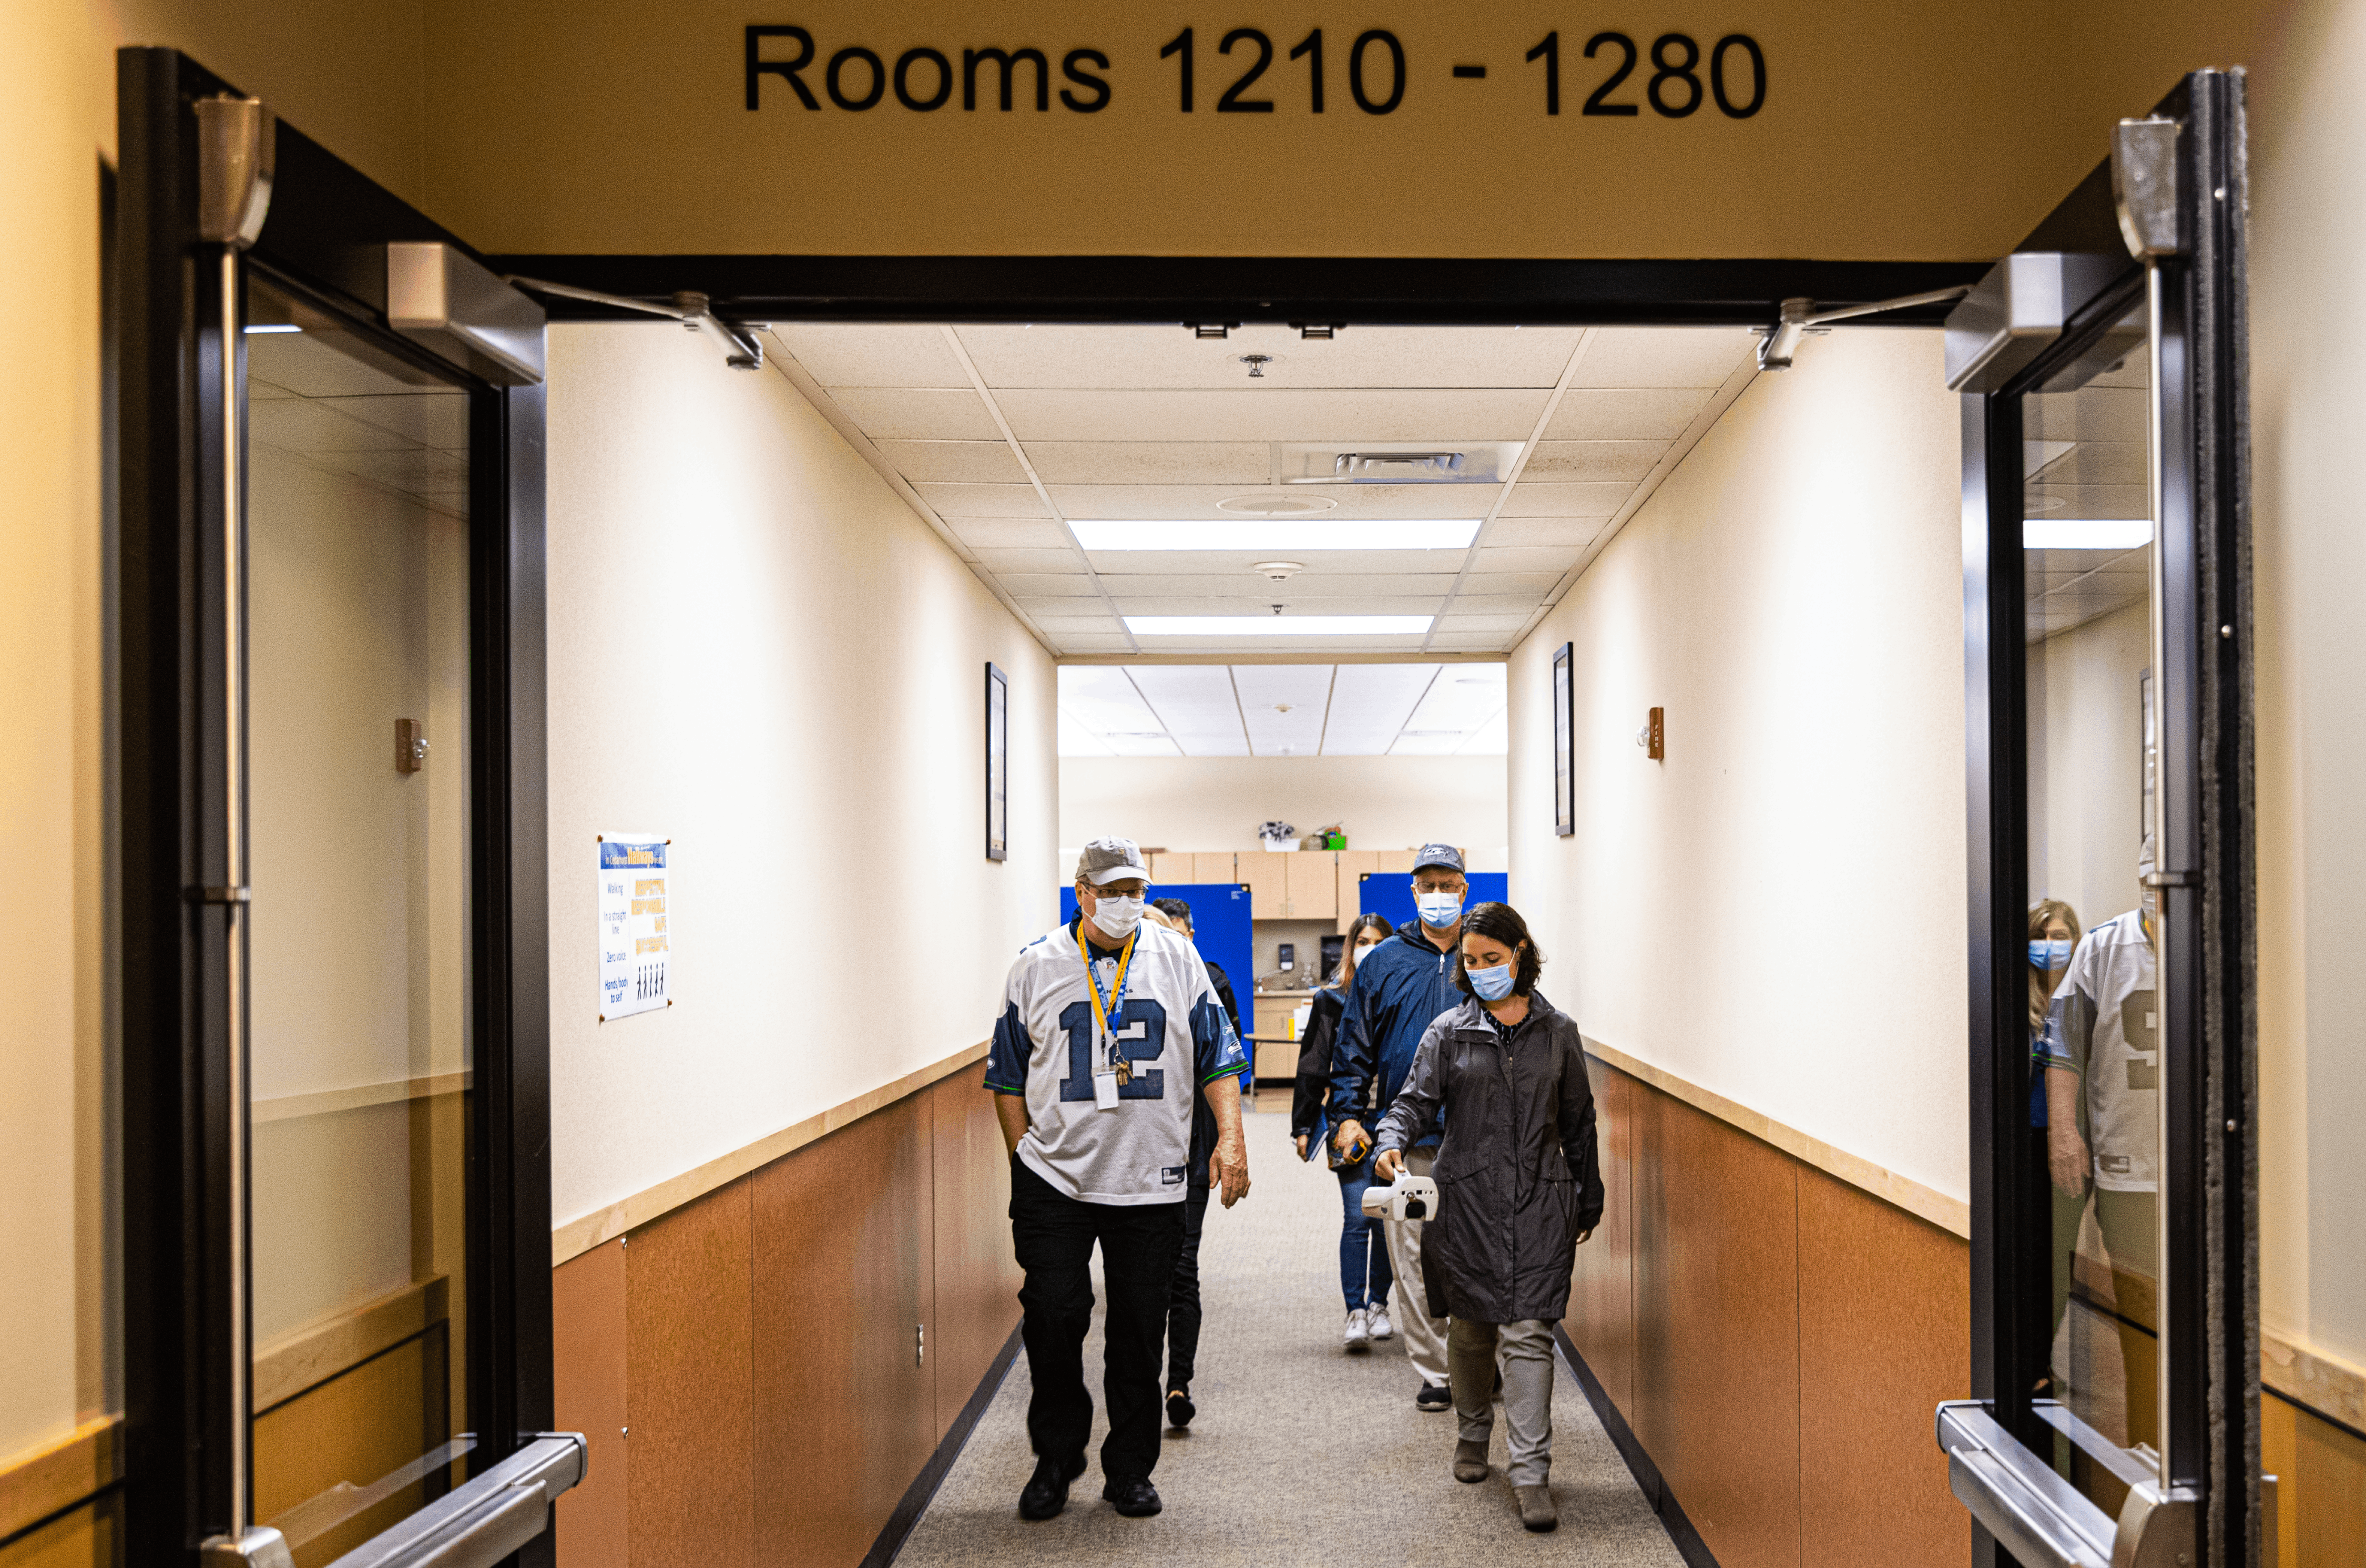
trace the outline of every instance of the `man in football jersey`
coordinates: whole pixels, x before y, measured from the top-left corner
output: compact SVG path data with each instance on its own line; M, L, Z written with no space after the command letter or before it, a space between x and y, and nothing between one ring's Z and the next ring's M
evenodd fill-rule
M1064 1509L1070 1483L1083 1471L1093 1411L1081 1364L1092 1304L1089 1257L1100 1246L1107 1294L1104 1389L1110 1427L1100 1450L1105 1496L1125 1517L1156 1515L1163 1505L1150 1477L1160 1450L1159 1380L1171 1280L1184 1228L1194 1100L1202 1091L1218 1126L1207 1176L1229 1208L1249 1190L1237 1077L1247 1060L1190 941L1142 917L1149 871L1132 840L1104 837L1086 845L1076 871L1076 919L1022 948L1010 972L984 1077L1012 1155L1010 1214L1016 1257L1024 1272L1022 1335L1033 1388L1027 1420L1037 1468L1019 1498L1022 1517L1046 1520Z

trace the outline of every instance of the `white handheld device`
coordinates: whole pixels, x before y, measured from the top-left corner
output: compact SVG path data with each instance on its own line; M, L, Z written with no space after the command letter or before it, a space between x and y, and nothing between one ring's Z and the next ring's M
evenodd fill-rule
M1361 1198L1361 1210L1367 1216L1394 1221L1419 1221L1434 1218L1437 1211L1438 1190L1434 1179L1404 1170L1388 1187L1375 1184L1367 1188Z

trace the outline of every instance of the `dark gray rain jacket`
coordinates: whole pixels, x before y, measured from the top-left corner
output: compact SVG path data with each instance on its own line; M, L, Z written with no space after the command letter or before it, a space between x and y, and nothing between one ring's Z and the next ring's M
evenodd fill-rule
M1439 1189L1438 1213L1423 1226L1421 1255L1429 1314L1494 1324L1528 1320L1559 1321L1566 1313L1576 1238L1598 1223L1605 1203L1596 1152L1595 1111L1577 1025L1540 996L1531 994L1528 1015L1506 1035L1472 998L1435 1019L1420 1041L1413 1066L1375 1136L1379 1150L1414 1146L1444 1119L1434 1174Z

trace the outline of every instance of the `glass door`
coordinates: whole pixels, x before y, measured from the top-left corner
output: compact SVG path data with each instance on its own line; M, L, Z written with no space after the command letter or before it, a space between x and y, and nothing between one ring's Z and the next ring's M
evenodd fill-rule
M473 1177L469 560L470 393L459 378L421 366L250 265L244 311L247 822L252 1466L254 1522L279 1529L298 1568L329 1562L465 1481L472 1450L468 1239Z
M1975 1515L1977 1561L2029 1564L2239 1563L2261 1560L2251 1124L2253 1041L2243 996L2248 967L2248 480L2244 447L2242 79L2239 73L2195 73L2149 117L2121 122L2108 160L1949 319L1950 381L1964 396L1967 710L1972 817L1973 1382L1977 1398L1938 1413L1954 1490Z
M299 1568L548 1562L550 1501L582 1473L581 1439L551 1432L541 628L541 313L444 231L186 57L145 48L120 55L121 615L127 1521L130 1561Z

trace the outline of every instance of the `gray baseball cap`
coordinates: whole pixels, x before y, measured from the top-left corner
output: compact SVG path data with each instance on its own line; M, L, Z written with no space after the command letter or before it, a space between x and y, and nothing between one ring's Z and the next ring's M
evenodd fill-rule
M1453 870L1459 874L1466 871L1461 852L1455 847L1440 843L1429 843L1422 846L1416 853L1414 871L1433 867L1442 867Z
M1128 878L1149 879L1149 868L1135 840L1120 837L1105 837L1093 840L1082 849L1076 869L1076 879L1096 886Z

